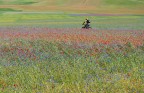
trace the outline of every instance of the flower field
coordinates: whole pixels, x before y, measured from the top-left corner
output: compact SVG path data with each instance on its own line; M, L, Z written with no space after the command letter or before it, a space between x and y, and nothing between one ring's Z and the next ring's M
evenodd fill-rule
M143 93L144 91L143 86L144 88L144 30L108 30L92 29L88 30L75 28L59 28L37 27L15 27L11 28L7 27L8 28L1 28L0 31L0 92L3 93L59 93L122 93Z
M121 45L125 45L126 43L130 43L135 46L142 46L144 41L144 31L142 30L99 30L93 29L89 30L79 29L74 29L76 28L71 29L67 28L68 29L58 29L60 28L55 29L44 27L46 28L37 28L32 27L30 28L17 28L11 29L7 28L2 30L4 31L0 31L1 40L2 39L11 39L9 40L17 39L22 38L20 39L36 40L43 39L47 41L51 41L63 42L67 43L68 42L83 43L94 44L92 43L97 44L114 45L116 45L120 44Z

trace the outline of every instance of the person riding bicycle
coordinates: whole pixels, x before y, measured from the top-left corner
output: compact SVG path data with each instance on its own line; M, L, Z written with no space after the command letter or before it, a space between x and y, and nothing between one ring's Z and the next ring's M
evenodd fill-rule
M91 28L89 27L90 25L90 21L87 19L89 18L85 19L84 23L81 25L84 25L83 28Z

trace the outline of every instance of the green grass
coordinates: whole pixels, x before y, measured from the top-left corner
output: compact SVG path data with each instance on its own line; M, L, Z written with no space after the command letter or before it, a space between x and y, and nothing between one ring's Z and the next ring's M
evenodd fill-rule
M68 13L76 12L77 13L86 13L103 14L144 14L143 11L144 2L141 0L72 0L74 1L70 0L21 0L23 1L19 0L0 0L1 9L2 8L12 8L16 10L21 9L23 11L38 11L36 12L42 11L46 12L55 11L60 11L58 12L64 11Z
M128 44L121 46L112 46L89 44L85 44L83 48L74 48L78 46L73 43L68 43L51 41L51 42L41 39L37 39L33 40L25 39L18 38L13 40L5 39L0 39L0 92L5 93L60 93L129 93L134 92L142 93L144 92L143 88L144 86L143 81L144 71L144 45L139 47L135 48L130 44ZM37 13L15 13L6 12L0 15L0 27L8 27L12 28L19 27L33 27L40 28L38 27L61 28L81 28L81 24L87 16L73 16L69 14L54 14L45 13L41 14ZM92 21L92 27L101 30L114 30L112 29L120 30L144 30L144 16L92 16L88 18ZM100 49L100 52L94 52L94 50ZM91 48L93 45L93 51Z
M58 28L81 28L82 24L85 19L85 18L89 18L91 20L91 24L92 28L95 28L103 30L103 29L107 30L112 29L129 30L143 30L144 28L144 16L128 16L130 15L122 16L74 16L69 14L65 14L61 13L62 14L48 13L41 13L43 14L37 13L6 13L6 12L0 15L1 18L0 21L0 26L34 26L41 27Z
M0 12L20 12L22 10L17 10L10 8L0 8Z
M28 5L33 4L38 2L35 2L35 0L21 0L23 1L17 0L10 0L4 1L6 0L0 0L0 4L3 5Z
M11 3L11 4L24 5L30 5L38 2L36 1L38 0L25 0L19 1L21 0L17 0Z
M50 1L44 0L43 1L37 0L21 0L23 1L17 0L5 0L7 1L3 0L0 0L0 4L18 4L22 5L21 4L25 5L26 3L26 5L29 4L40 3L45 4L41 2L46 2L46 4L51 5L68 5L73 4L71 5L80 4L85 4L85 0L73 0L75 1L67 0L68 1L62 0L48 0ZM86 4L89 5L97 5L97 4L99 1L100 6L104 4L110 5L121 6L134 6L138 7L138 5L142 5L144 4L143 0L97 0L97 1L93 0L87 0Z
M144 50L143 49L144 46L135 49L132 47L127 45L123 46L123 50L120 52L116 52L112 47L108 47L104 46L102 49L103 52L100 52L93 56L89 55L93 50L86 48L78 48L76 49L72 47L74 46L69 44L58 42L50 42L43 40L24 40L19 38L19 39L12 41L11 44L7 41L0 40L2 44L1 49L2 53L0 57L0 84L1 92L6 93L20 92L23 93L48 93L46 92L53 93L81 93L79 92L86 93L97 93L95 92L104 93L109 93L136 92L142 93L144 84L143 83L143 74L144 76L143 69L144 65L143 61L144 61L143 55ZM36 56L36 60L33 56L24 58L26 57L20 53L18 56L17 52L18 47L24 49L29 49L29 46L31 46L30 51ZM6 51L12 48L15 50ZM126 52L126 56L122 54ZM62 50L64 52L61 54ZM21 43L21 45L17 45Z
M134 6L143 5L144 3L144 1L142 0L104 0L105 3L109 5L122 6Z

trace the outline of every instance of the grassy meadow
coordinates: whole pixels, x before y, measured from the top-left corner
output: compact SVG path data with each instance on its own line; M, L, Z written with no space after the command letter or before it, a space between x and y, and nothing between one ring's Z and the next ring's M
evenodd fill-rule
M0 0L0 93L144 93L144 23L144 12L143 10L144 0ZM82 29L82 23L87 17L90 20L92 29Z
M26 26L41 27L58 28L81 28L83 21L87 18L89 18L90 19L92 24L91 24L93 28L95 28L101 30L105 29L110 30L118 29L121 30L143 30L144 28L144 16L140 15L107 15L109 16L105 15L84 14L67 13L59 12L23 12L2 12L4 13L0 14L1 19L0 20L0 26L9 26L13 27L14 26Z
M31 12L36 11L34 12L39 12L43 11L44 12L50 11L51 12L58 12L79 13L88 13L105 14L138 14L142 15L144 14L143 10L144 6L144 1L142 0L0 0L0 8L8 8L16 10L20 10L25 12L27 11Z
M70 93L135 93L143 93L144 82L144 47L143 43L144 39L144 16L132 16L128 15L122 16L104 16L100 15L98 16L92 15L78 14L52 13L49 12L45 13L31 13L25 12L21 13L15 12L7 12L0 14L0 81L0 92L3 93ZM87 16L91 21L91 25L93 29L85 30L80 28L82 23Z

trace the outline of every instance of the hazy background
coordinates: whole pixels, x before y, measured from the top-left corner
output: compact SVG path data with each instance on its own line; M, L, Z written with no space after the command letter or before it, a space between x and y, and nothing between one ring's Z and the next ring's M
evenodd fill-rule
M71 12L84 13L88 13L105 14L144 14L144 0L0 0L0 11L26 11L24 12L28 11L43 12L41 11L50 12L54 11L57 12ZM1 9L2 8L4 9Z

